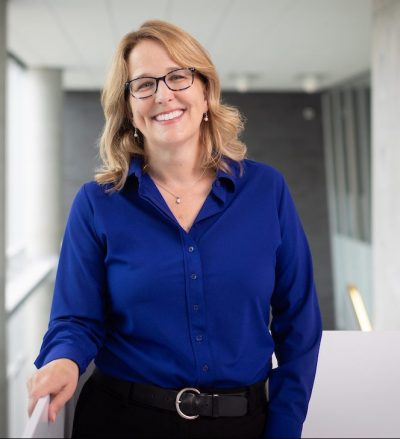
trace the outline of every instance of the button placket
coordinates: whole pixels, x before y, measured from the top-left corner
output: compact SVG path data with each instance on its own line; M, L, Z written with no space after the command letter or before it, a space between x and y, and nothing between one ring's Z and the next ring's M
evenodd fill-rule
M202 274L202 267L200 255L197 246L193 244L193 239L189 236L185 236L185 246L186 254L185 258L187 262L186 266L188 279L187 285L188 291L188 300L190 304L190 320L193 348L196 357L199 370L199 378L203 377L203 379L207 378L205 384L211 377L209 373L205 374L204 366L207 365L207 373L209 370L209 365L211 361L211 355L209 345L207 341L207 334L204 297L204 288L201 276Z

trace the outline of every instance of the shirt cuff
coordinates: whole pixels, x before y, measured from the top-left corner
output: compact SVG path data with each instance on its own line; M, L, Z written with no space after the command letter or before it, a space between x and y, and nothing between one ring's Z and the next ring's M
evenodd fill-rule
M39 355L34 364L38 369L52 361L58 359L65 358L69 359L73 361L78 365L79 369L79 374L80 376L84 373L92 359L88 358L83 359L82 354L76 348L64 345L60 345L52 348L45 356Z
M264 432L263 438L267 439L278 438L301 438L303 423L300 423L291 417L277 413L269 412L267 416L267 420Z

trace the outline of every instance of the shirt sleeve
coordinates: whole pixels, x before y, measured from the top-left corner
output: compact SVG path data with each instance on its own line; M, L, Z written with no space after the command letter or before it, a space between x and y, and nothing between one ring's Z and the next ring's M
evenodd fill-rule
M281 240L276 256L276 282L271 301L272 320L271 325L271 332L275 345L275 351L278 367L271 371L268 384L269 406L264 438L301 438L302 427L306 416L315 376L322 329L321 318L313 276L312 260L307 240L286 183L281 176L280 200L278 206Z
M105 246L97 236L94 225L94 212L84 185L77 194L72 204L65 231L58 265L49 325L48 329L44 337L39 355L34 364L39 368L53 360L61 358L69 358L77 363L81 374L85 371L88 365L96 355L105 335L104 323L105 317L104 306L106 282L104 261L105 257Z

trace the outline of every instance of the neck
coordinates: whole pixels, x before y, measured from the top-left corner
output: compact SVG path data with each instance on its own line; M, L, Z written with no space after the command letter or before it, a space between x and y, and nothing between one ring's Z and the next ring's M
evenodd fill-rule
M195 150L180 148L179 150L163 149L158 149L155 151L150 147L145 147L146 155L145 163L148 165L146 169L158 182L174 186L184 186L190 184L202 175L205 170L201 167L202 157L200 146Z

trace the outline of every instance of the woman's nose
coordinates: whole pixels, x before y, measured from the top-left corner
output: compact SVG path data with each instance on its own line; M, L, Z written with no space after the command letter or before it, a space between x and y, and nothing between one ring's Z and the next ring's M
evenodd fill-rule
M160 80L158 84L157 90L155 94L156 102L161 103L159 102L167 101L171 100L174 96L174 92L168 88L165 82L161 80Z

